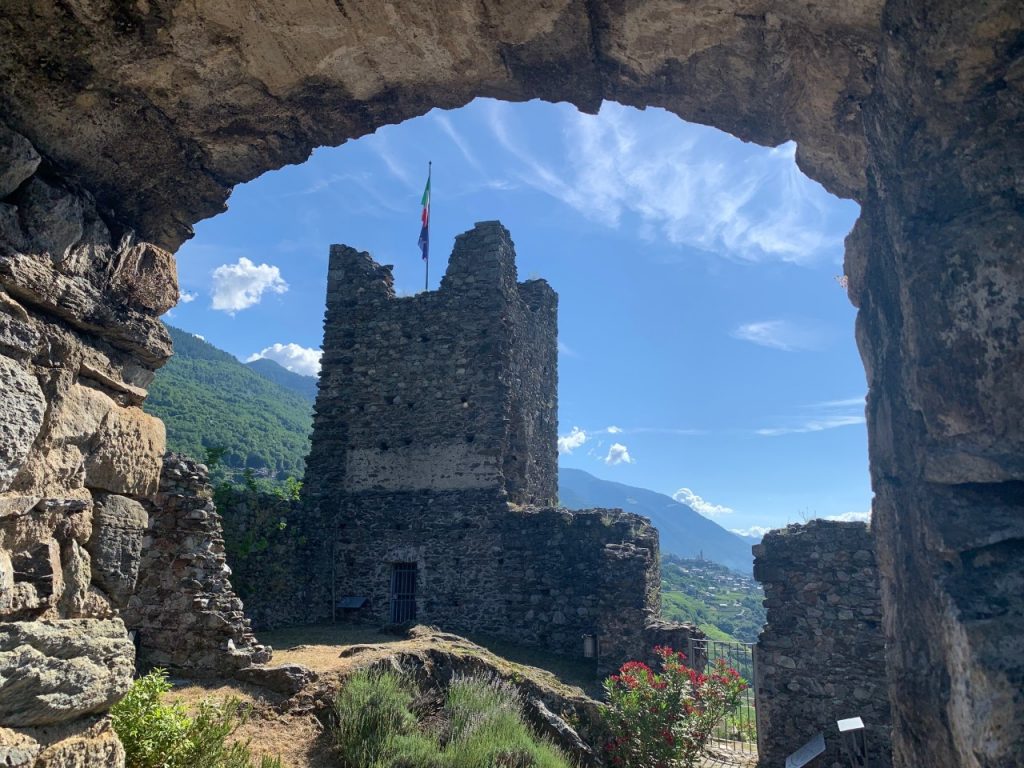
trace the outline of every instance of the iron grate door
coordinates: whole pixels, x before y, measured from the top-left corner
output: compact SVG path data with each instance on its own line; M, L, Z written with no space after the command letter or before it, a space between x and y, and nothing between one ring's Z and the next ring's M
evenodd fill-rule
M391 623L396 624L408 623L416 618L416 587L417 567L416 563L394 563L392 568L391 581L391 601L390 605Z

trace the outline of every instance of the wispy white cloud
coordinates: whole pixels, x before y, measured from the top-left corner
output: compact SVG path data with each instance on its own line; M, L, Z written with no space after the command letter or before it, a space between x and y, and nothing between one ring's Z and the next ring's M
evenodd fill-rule
M767 320L743 324L734 329L731 334L734 338L770 348L790 352L820 349L824 341L824 335L820 329L788 320Z
M606 432L609 434L618 434L624 431L619 427L613 425L606 428Z
M295 343L276 343L249 356L245 362L252 362L259 359L268 359L278 363L287 369L300 375L313 376L318 375L320 368L320 360L322 353L320 349L307 348Z
M558 354L563 355L569 357L576 357L577 353L570 347L562 341L558 339L557 346L557 350Z
M708 128L686 124L660 109L639 111L607 101L596 116L565 108L562 150L566 161L548 164L532 149L524 133L516 131L511 106L487 101L485 116L495 141L520 163L520 179L602 224L618 228L627 216L637 217L640 235L720 254L733 259L749 261L779 261L806 264L826 258L841 259L843 239L853 219L848 212L838 217L824 202L828 193L801 173L795 163L795 144L787 143L768 152L751 149Z
M268 292L281 294L288 290L288 285L282 278L278 267L264 263L257 265L245 257L240 257L237 263L218 266L212 273L212 308L233 314L259 303L264 293Z
M864 397L856 397L818 402L801 406L792 423L785 426L757 429L756 433L763 436L774 436L818 432L848 426L864 424L866 420L864 414Z
M727 506L712 503L707 501L688 488L684 487L672 494L672 498L679 502L688 506L695 511L704 516L712 519L718 517L735 513L733 509Z
M752 526L745 529L728 529L732 532L744 537L763 537L768 532L773 529L768 527L760 526Z
M180 295L179 301L186 304L192 302L198 297L198 293L191 293L187 291L183 291Z
M775 436L815 432L819 432L846 426L851 426L865 423L865 416L847 415L807 421L799 425L791 427L765 428L756 430L757 434L764 436Z
M411 190L416 191L417 183L410 172L398 159L391 148L388 141L384 135L378 133L373 136L373 140L367 143L368 148L377 155L391 174L405 186Z
M629 464L634 463L634 460L630 455L626 446L619 443L613 443L610 447L608 452L603 461L608 465Z
M568 435L559 437L557 441L559 452L565 454L571 454L573 450L580 447L586 442L588 437L586 432L578 427L574 426Z
M464 137L455 129L450 120L443 112L435 111L432 116L437 123L463 156L467 163L477 170L483 170Z

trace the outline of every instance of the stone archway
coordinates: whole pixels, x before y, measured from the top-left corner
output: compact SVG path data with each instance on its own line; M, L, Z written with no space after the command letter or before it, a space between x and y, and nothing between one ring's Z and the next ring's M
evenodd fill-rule
M3 434L0 582L7 618L98 616L83 548L92 529L80 516L103 494L144 495L153 484L160 427L143 423L138 406L151 371L170 351L154 319L173 300L171 256L196 221L220 211L233 185L304 157L318 144L336 144L436 107L455 107L477 96L566 100L592 112L604 99L663 108L765 145L796 139L800 166L834 193L857 199L863 214L847 242L846 268L869 385L868 418L876 526L889 644L897 765L1005 766L1019 764L1024 753L1024 665L1019 649L1024 626L1019 568L1024 554L1024 320L1024 270L1019 244L1024 225L1024 27L1019 2L875 0L816 5L758 1L568 0L528 3L379 3L366 0L183 3L178 0L14 0L0 22L0 121L28 140L3 132L0 178L0 271L9 337L0 338L12 429ZM21 551L61 571L26 571L47 588L27 590Z

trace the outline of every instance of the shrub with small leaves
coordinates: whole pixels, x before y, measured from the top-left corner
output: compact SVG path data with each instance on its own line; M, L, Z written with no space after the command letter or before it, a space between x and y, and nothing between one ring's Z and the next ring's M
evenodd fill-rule
M264 755L255 761L247 741L227 741L247 718L250 710L234 698L219 703L207 700L200 703L194 717L181 705L164 703L161 699L172 687L164 670L157 669L136 680L126 696L111 708L112 724L126 751L126 768L264 768L281 768L281 759Z

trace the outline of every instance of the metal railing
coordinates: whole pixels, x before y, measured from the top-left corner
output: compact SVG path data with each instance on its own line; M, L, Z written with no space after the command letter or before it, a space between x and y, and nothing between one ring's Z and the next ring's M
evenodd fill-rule
M690 638L687 650L688 665L704 674L719 659L723 659L729 667L736 669L747 684L739 709L718 725L712 735L712 742L730 752L752 755L757 755L757 740L754 695L754 667L753 644L740 642Z

